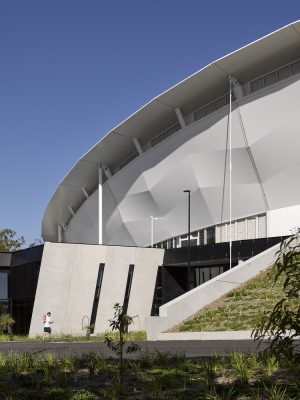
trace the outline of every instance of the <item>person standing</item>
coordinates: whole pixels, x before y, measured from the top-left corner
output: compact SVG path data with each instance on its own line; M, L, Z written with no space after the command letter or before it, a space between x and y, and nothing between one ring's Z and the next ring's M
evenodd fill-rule
M44 332L43 341L47 336L50 337L52 331L50 326L54 321L51 320L51 312L47 312L47 313L45 317L44 324Z

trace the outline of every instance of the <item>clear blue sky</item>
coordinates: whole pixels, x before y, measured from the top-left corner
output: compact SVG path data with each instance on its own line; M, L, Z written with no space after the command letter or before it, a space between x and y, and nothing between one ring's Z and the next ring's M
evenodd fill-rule
M0 228L10 227L25 237L27 245L40 235L42 217L47 204L60 181L82 155L113 127L154 97L210 62L256 39L300 18L300 1L259 1L143 0L50 0L0 0L0 105L1 165Z

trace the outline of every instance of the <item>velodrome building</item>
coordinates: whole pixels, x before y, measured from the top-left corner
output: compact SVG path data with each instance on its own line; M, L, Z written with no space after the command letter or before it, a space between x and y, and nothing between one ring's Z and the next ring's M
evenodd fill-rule
M46 209L42 223L42 234L45 244L40 248L21 251L13 255L2 254L3 273L12 274L6 296L15 319L27 319L18 329L33 335L41 332L41 315L48 311L52 311L55 332L82 334L86 323L95 324L95 333L108 329L108 321L112 316L114 302L122 303L129 314L138 316L132 329L145 329L145 317L160 315L159 307L186 294L187 268L190 263L192 289L221 274L229 268L229 241L232 241L232 265L251 259L277 243L300 223L300 150L300 21L297 21L213 62L155 98L108 133L78 161L58 186ZM20 270L28 277L36 274L25 283L31 286L30 297L14 286ZM188 194L190 190L190 254L188 250ZM22 306L22 298L28 306Z

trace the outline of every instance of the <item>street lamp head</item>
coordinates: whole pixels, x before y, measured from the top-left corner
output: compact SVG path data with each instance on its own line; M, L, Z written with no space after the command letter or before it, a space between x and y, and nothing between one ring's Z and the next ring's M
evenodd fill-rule
M185 190L182 192L187 193L191 193L191 190Z

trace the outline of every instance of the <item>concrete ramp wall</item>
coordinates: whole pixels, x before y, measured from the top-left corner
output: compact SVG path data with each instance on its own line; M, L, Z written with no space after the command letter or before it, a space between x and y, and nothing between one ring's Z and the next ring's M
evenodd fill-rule
M109 321L113 316L114 312L113 307L116 302L123 304L130 263L134 265L134 269L128 306L128 315L137 316L134 320L134 324L130 326L130 330L145 330L145 317L150 316L158 267L163 261L164 249L159 249L115 246L55 243L54 243L46 242L44 248L33 311L29 335L34 336L43 332L42 315L50 311L54 322L52 326L54 334L62 334L84 335L85 331L82 327L83 316L91 317L100 262L105 265L95 324L95 333L100 333L109 330ZM84 318L84 325L87 325L87 318Z
M269 267L275 261L276 253L279 249L280 243L244 262L242 262L237 266L184 294L160 307L159 312L159 317L150 317L146 318L146 331L148 340L159 340L163 339L162 332L183 321L197 312L202 308L213 302L224 295L258 274Z

